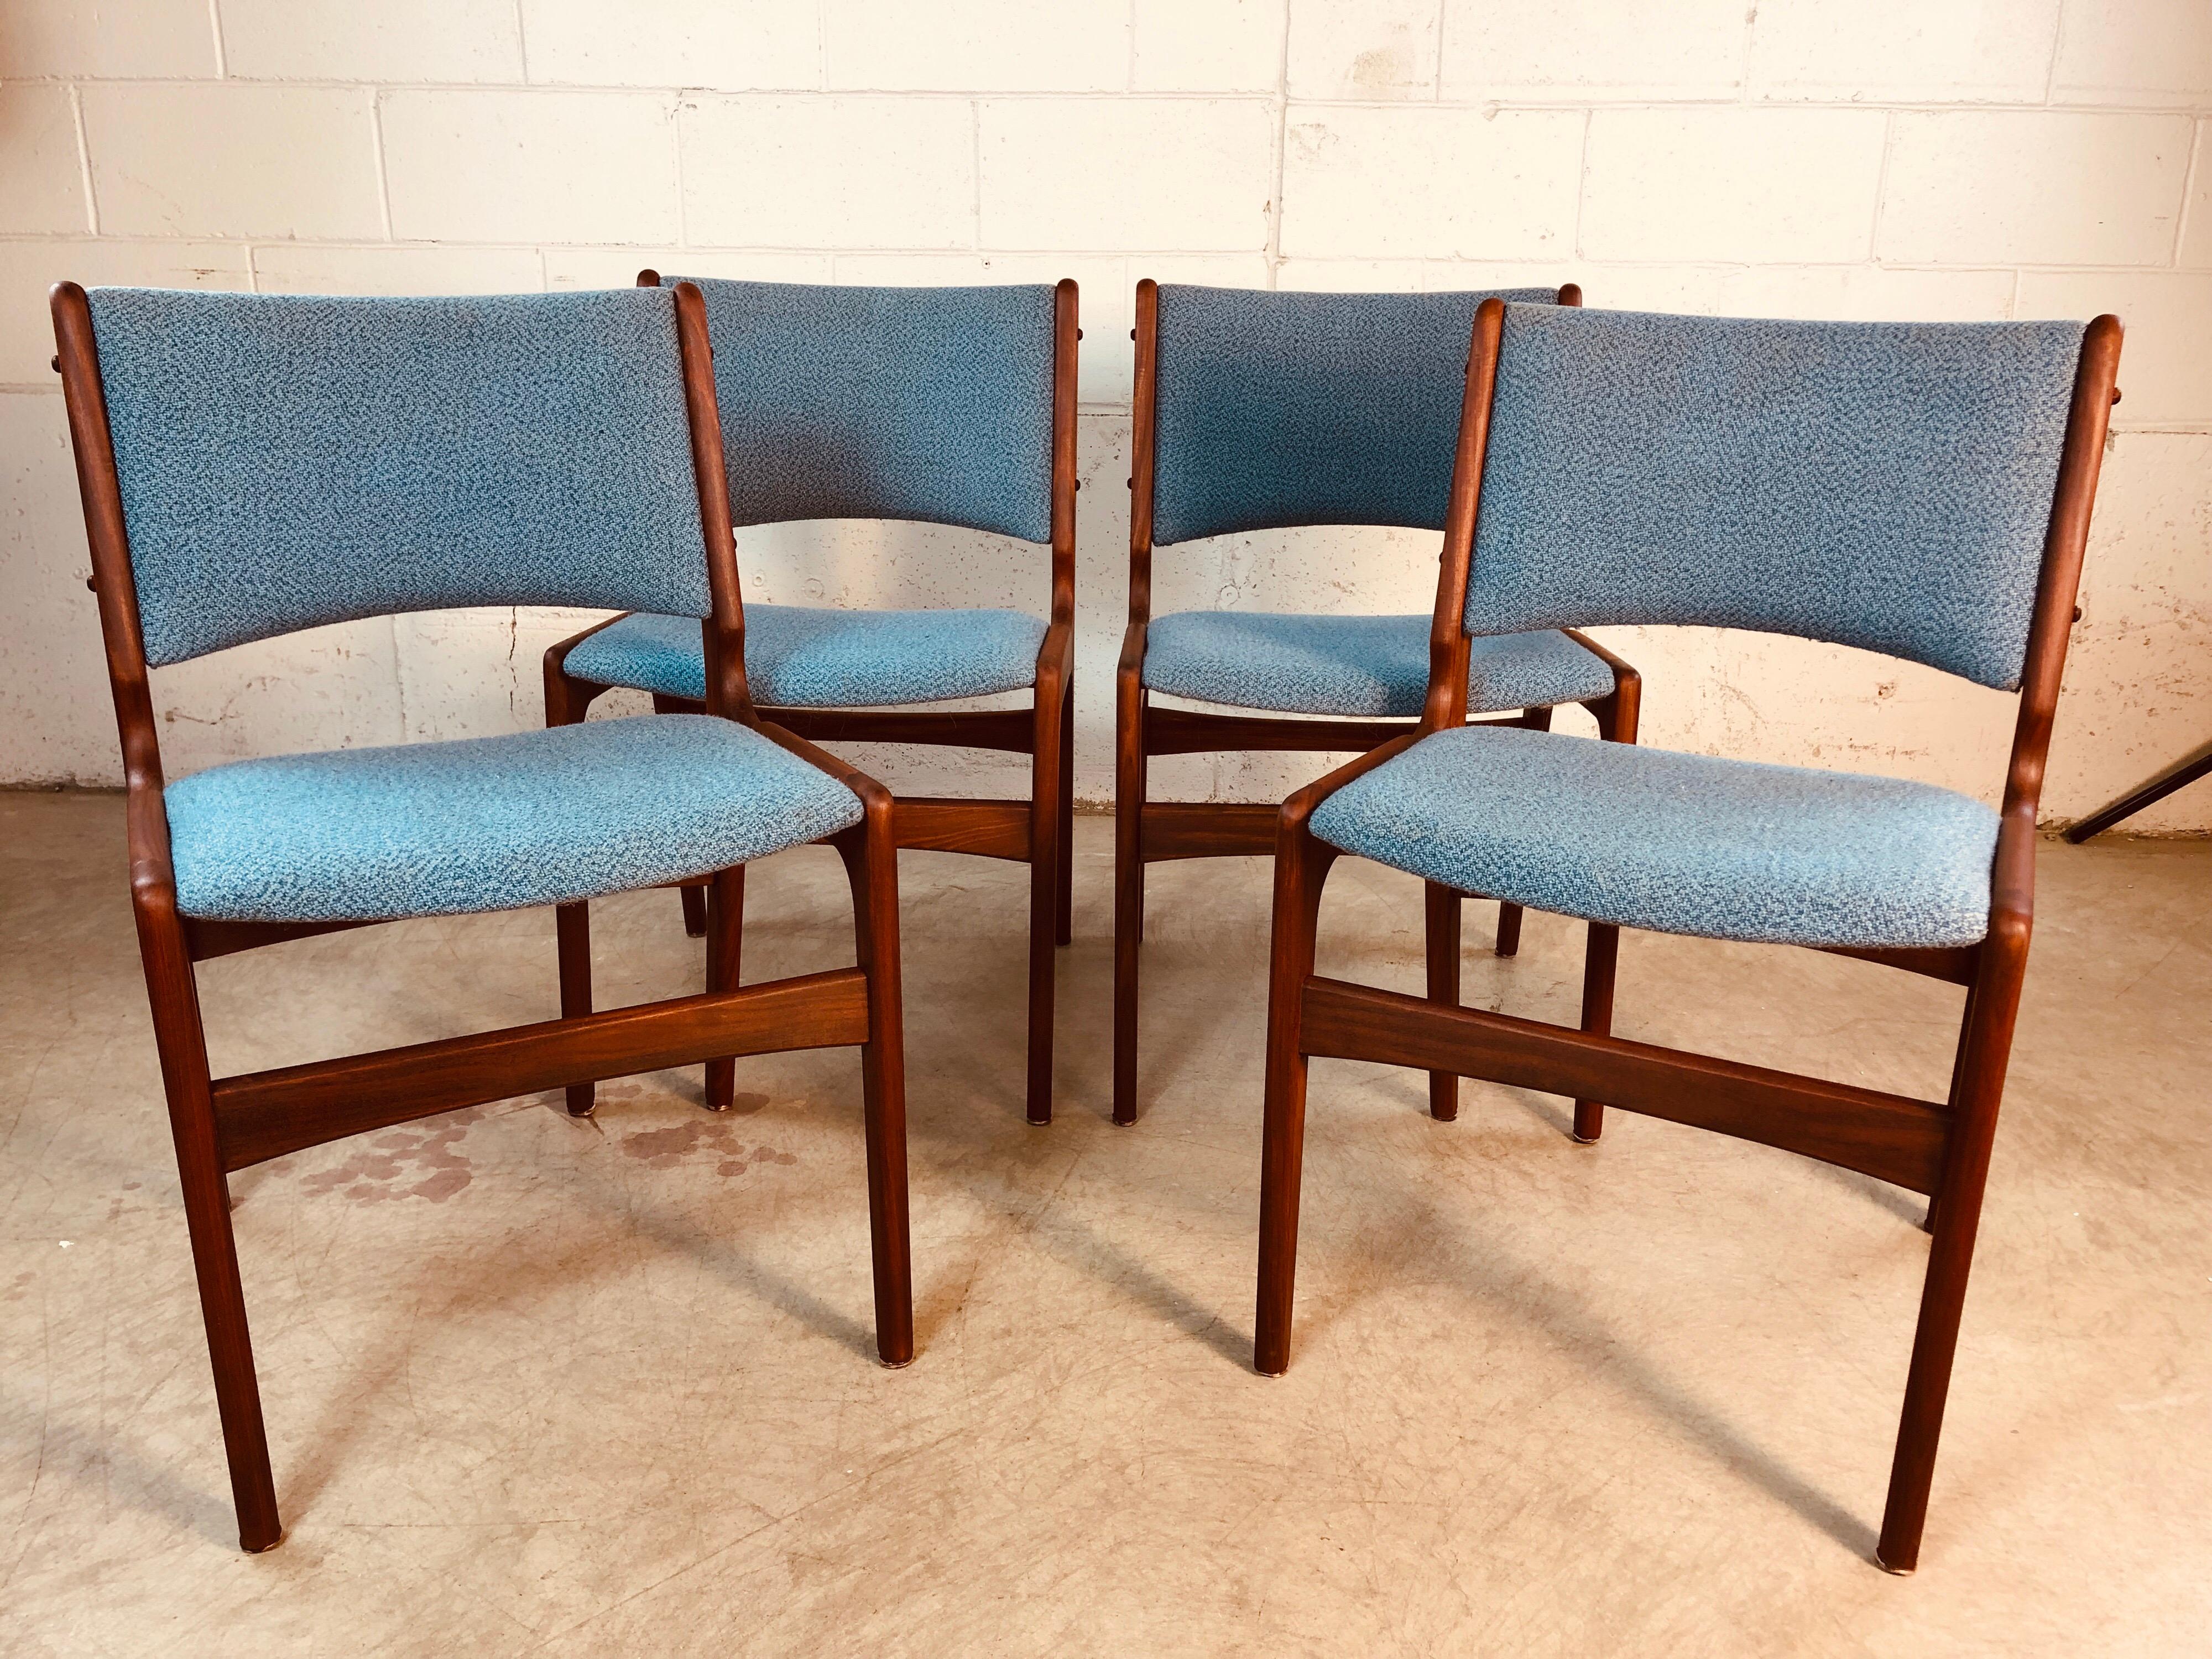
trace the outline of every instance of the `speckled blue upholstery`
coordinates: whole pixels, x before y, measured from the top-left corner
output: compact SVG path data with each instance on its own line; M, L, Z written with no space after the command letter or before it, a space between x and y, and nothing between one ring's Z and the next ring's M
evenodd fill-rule
M176 781L166 788L179 908L191 916L261 921L388 918L513 908L589 898L732 866L857 823L862 805L842 784L739 723L707 715L659 715L601 720L496 738L289 756L227 764Z
M498 603L605 605L705 616L708 586L671 295L653 290L449 299L338 298L101 289L90 294L149 661L155 666L307 626L394 611Z
M1270 710L1345 716L1412 716L1421 712L1428 686L1430 616L1316 616L1240 611L1191 611L1159 617L1150 623L1142 682L1152 690L1209 702ZM1544 707L1604 697L1614 690L1613 672L1604 661L1558 631L1547 631L1472 641L1468 707L1475 714Z
M1376 525L1441 530L1444 522L1474 313L1485 293L1327 294L1163 285L1159 288L1153 543L1160 546L1239 531L1314 525ZM1502 290L1508 300L1552 302L1555 289Z
M1881 324L1692 318L1512 305L1507 313L1468 603L1468 627L1478 635L1614 623L1704 623L1757 629L1872 648L2005 689L2017 686L2083 327L2076 323Z
M1329 844L1457 889L1567 915L1698 937L1817 945L1938 946L1972 944L1986 934L1997 815L1981 803L1946 790L1901 781L1704 757L1514 728L1468 726L1437 733L1328 797L1311 817L1312 833Z
M927 520L1049 542L1054 300L1050 286L880 289L668 278L696 281L706 297L733 517L738 525L842 518Z
M1047 623L1026 613L1009 610L856 611L749 604L744 609L747 675L752 696L763 707L861 708L969 697L1024 689L1032 685ZM694 699L703 698L704 662L701 626L696 621L641 613L622 619L587 638L566 658L567 672L582 679Z

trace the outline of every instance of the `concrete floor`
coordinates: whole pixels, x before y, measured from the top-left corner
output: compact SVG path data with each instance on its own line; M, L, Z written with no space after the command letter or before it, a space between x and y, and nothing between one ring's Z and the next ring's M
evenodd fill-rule
M1141 1122L1108 1123L1110 857L1105 823L1080 823L1075 945L1062 955L1059 1122L1027 1128L1020 1106L1023 870L922 854L904 866L918 1361L898 1373L873 1364L855 1057L845 1050L741 1063L738 1112L705 1116L695 1071L609 1085L594 1123L525 1098L293 1156L234 1180L240 1248L288 1539L264 1557L239 1554L124 884L118 798L1 796L0 1651L41 1653L1387 1654L2201 1654L2212 1650L2212 1134L2203 1080L2212 1060L2212 845L2115 843L2045 851L2041 920L1920 1574L1895 1580L1870 1565L1926 1245L1909 1196L1790 1156L1619 1113L1597 1148L1572 1146L1559 1100L1471 1084L1457 1124L1430 1121L1419 1075L1334 1061L1315 1066L1297 1350L1284 1380L1249 1370L1267 884L1257 860L1174 865L1154 872ZM216 962L202 980L217 1071L247 1069L550 1015L555 1000L549 915L382 927ZM1958 992L1847 960L1632 934L1623 947L1622 1033L1927 1094L1946 1077ZM759 866L748 917L749 978L848 961L842 878L813 848ZM1324 908L1322 969L1417 990L1419 888L1389 871L1346 863ZM1578 930L1534 916L1518 961L1488 957L1490 908L1469 905L1468 1000L1559 1018L1574 1010ZM610 1003L693 985L700 954L659 893L598 907L599 984Z

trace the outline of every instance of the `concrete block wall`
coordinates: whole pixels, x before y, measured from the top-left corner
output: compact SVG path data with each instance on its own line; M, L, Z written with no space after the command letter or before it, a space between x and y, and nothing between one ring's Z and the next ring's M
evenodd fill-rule
M1110 794L1110 678L1124 603L1131 288L1139 276L1253 286L1410 289L1579 280L1593 305L1746 314L1956 319L2122 313L2132 331L2046 803L2073 817L2212 732L2212 9L2201 0L1571 0L1538 9L1463 0L13 0L0 33L0 782L112 782L118 771L43 300L52 280L368 293L496 291L623 284L638 266L807 281L918 283L1078 278L1084 290L1079 782L1087 800ZM473 734L537 723L538 651L578 616L504 610L360 623L244 649L156 677L173 769L272 750ZM1648 675L1647 740L1713 752L1899 773L1993 795L2009 726L2007 698L1850 650L1704 631L1616 630ZM748 533L742 550L750 594L796 603L1043 605L1044 562L1030 549L928 526L836 525ZM1231 538L1161 556L1159 605L1426 611L1435 538L1377 530ZM1313 769L1296 758L1220 757L1162 764L1163 793L1273 798ZM895 785L995 791L1015 786L1002 761L868 755ZM2212 784L2141 821L2147 829L2212 830Z

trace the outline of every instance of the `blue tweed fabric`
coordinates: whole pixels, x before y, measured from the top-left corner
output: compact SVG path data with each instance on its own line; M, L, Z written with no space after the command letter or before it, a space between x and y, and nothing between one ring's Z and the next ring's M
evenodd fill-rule
M339 620L419 609L520 603L640 608L706 616L710 602L671 295L650 290L446 299L338 298L101 289L89 294L149 664L160 665L258 638Z
M1887 324L1707 319L1516 305L1508 308L1468 600L1468 629L1485 635L1570 624L1703 623L1761 629L1870 648L2008 690L2018 682L2083 329L2074 323Z
M1163 285L1159 290L1153 541L1158 546L1236 532L1308 525L1379 525L1440 530L1443 526L1475 311L1486 293L1323 294ZM1508 300L1552 303L1556 289L1502 290Z
M1311 817L1312 832L1331 845L1461 890L1571 916L1705 938L1814 945L1948 946L1978 942L1987 931L1997 814L1978 802L1949 791L1903 781L1711 758L1507 727L1461 727L1436 733L1329 797Z
M1218 704L1327 715L1409 716L1419 714L1427 696L1430 616L1322 616L1238 611L1189 611L1159 617L1150 624L1142 679L1149 689ZM1614 689L1613 672L1603 660L1556 630L1474 640L1470 643L1468 709L1475 714L1553 706L1609 696Z
M877 288L766 283L665 276L696 282L707 301L733 520L740 525L841 518L926 520L994 532L1038 543L1049 542L1054 301L1051 287Z
M875 707L984 696L1030 687L1048 624L1027 613L1008 610L853 611L750 604L744 608L746 668L752 696L763 706L831 708ZM695 699L703 698L704 664L701 625L694 620L637 613L591 635L566 658L567 672L586 680Z
M746 726L714 716L665 715L595 721L495 738L279 757L230 763L180 779L166 788L179 908L189 916L260 921L380 919L516 908L593 897L733 866L852 825L863 816L860 800L841 783Z

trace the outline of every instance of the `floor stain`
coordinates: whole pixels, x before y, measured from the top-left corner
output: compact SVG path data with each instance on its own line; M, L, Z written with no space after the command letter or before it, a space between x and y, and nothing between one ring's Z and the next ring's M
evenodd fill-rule
M420 1126L404 1126L380 1133L336 1167L308 1175L302 1182L303 1190L313 1194L337 1192L356 1203L371 1204L406 1198L419 1198L441 1204L471 1184L473 1169L459 1146L471 1127L485 1115L482 1108L470 1108Z
M623 1136L620 1145L626 1154L659 1170L714 1160L717 1175L735 1177L749 1169L761 1164L790 1165L799 1161L794 1154L763 1145L747 1148L739 1138L736 1125L720 1116L694 1120L658 1128L634 1132ZM767 1102L765 1097L740 1095L732 1110L756 1111Z

